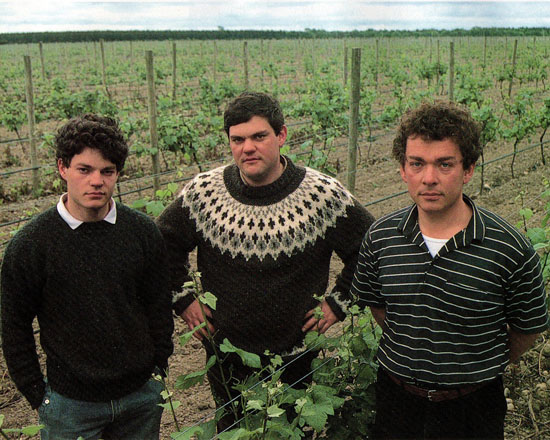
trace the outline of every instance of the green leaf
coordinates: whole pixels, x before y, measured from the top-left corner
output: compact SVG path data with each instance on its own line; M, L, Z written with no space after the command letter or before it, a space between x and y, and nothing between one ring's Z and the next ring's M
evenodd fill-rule
M534 245L537 244L543 243L548 241L545 229L541 228L529 228L526 232L527 236Z
M229 340L225 338L220 346L220 350L225 353L235 353L239 355L244 365L249 366L253 368L261 368L261 362L260 357L256 354L247 352L232 345Z
M524 220L529 220L533 215L533 211L529 208L524 208L519 211L519 213L520 215L526 219Z
M199 298L200 301L204 304L208 305L212 310L216 310L216 304L217 300L216 296L209 292L205 292L204 295Z
M206 374L206 370L201 370L185 374L187 375L182 375L178 377L174 386L179 389L184 390L190 388L196 384L203 383L205 374Z
M267 408L267 413L268 417L274 418L279 417L285 413L285 410L280 408L278 405L273 405Z
M214 438L216 433L216 421L217 420L213 419L209 421L201 424L200 426L201 426L203 431L201 434L197 435L197 439L200 440L209 440Z
M22 428L21 431L22 434L28 436L32 436L30 437L37 435L42 428L44 428L44 425L30 425L32 426L27 426Z
M212 355L208 360L205 366L205 371L208 371L214 364L215 366L216 360L216 356L214 355Z
M143 199L138 199L131 204L131 207L134 209L140 209L146 206L147 202L147 200Z
M192 338L194 333L198 330L206 326L206 325L205 321L195 327L190 331L180 336L180 345L184 346Z
M247 411L252 410L262 410L263 408L263 402L259 400L249 400L246 405L246 407Z
M237 440L243 438L249 438L248 432L244 429L243 428L239 428L239 429L220 433L217 437L221 440Z
M315 431L320 432L322 431L327 421L327 412L325 411L326 407L319 405L307 403L309 404L305 405L301 415L305 420L307 424L315 429Z
M164 209L165 208L164 204L160 201L151 201L146 204L146 209L147 213L152 215L156 217L160 215Z

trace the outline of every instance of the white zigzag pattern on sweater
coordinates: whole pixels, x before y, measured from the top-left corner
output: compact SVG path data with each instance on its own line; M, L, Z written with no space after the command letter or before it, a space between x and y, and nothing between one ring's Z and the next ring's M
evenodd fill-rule
M329 227L335 226L337 218L346 216L346 208L354 204L353 197L337 180L307 167L304 179L296 190L280 201L266 206L247 205L235 200L226 189L223 178L224 167L220 167L200 174L183 189L183 205L189 207L191 219L195 222L197 229L212 246L218 248L222 254L228 252L234 258L240 254L247 260L254 256L262 260L269 255L275 259L282 253L290 256L296 251L302 251L309 244L313 244L319 237L323 237Z

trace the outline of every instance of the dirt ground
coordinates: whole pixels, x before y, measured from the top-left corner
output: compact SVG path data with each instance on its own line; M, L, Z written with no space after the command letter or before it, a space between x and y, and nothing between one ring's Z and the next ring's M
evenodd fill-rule
M505 378L509 407L506 422L506 440L550 439L550 336L548 332L539 338L535 345L523 358L519 365L508 369ZM542 165L538 148L520 155L516 162L515 179L511 178L509 157L486 166L485 189L480 196L480 169L476 170L476 175L464 190L480 205L492 209L514 224L520 220L519 209L523 206L530 207L536 213L529 226L535 227L540 220L545 201L539 197L544 188L542 181L550 176L550 165ZM396 196L375 204L370 203L399 192L405 189L398 172L398 166L389 155L392 133L385 133L372 144L362 147L356 182L356 197L377 217L410 203L407 195ZM180 401L181 405L175 412L180 426L188 426L213 416L214 406L207 384L199 385L186 391L173 390L173 383L179 375L199 369L204 365L204 355L199 342L194 341L181 348L178 337L187 331L181 318L176 318L174 335L175 351L170 360L170 375L168 383L174 392L174 399ZM3 356L0 360L0 413L5 416L4 427L18 427L37 423L37 417L9 380ZM0 204L0 219L6 221L32 209L39 210L56 202L57 195L39 201L21 200L19 204ZM486 160L499 157L510 151L510 147L500 143L487 148ZM162 422L162 439L168 439L175 428L172 416L165 411ZM347 155L346 148L342 146L329 156L333 162L345 163ZM339 261L335 261L332 270L332 279L340 266ZM342 182L346 182L345 170L337 176Z

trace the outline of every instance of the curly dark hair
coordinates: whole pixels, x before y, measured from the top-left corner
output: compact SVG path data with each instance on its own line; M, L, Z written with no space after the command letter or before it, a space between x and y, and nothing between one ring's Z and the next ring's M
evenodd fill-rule
M71 119L59 129L55 139L56 155L56 160L61 159L65 166L69 167L72 159L75 155L79 154L86 148L90 148L99 150L104 158L114 163L118 172L123 169L125 161L128 155L128 145L116 121L112 118L93 114L86 114Z
M229 137L229 127L247 122L254 116L258 116L263 117L267 120L277 136L284 125L284 118L282 110L277 100L267 94L258 92L244 92L228 104L224 113L224 130Z
M480 137L481 129L479 125L473 118L468 110L451 102L437 101L433 103L424 103L417 108L409 111L403 116L395 138L394 137L392 152L393 156L403 166L405 162L407 138L419 137L426 141L440 141L446 139L450 139L458 146L463 157L463 168L467 169L477 161L481 153Z

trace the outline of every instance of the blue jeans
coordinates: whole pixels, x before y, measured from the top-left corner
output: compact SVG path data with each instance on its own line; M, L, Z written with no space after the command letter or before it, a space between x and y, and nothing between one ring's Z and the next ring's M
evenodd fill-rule
M160 422L163 408L157 405L163 402L160 393L163 389L162 383L151 379L138 390L119 399L106 402L89 402L71 399L55 392L47 384L46 392L41 405L38 409L39 417L39 422L46 426L40 432L42 440L75 440L79 437L89 440L103 439L130 440L159 440Z

